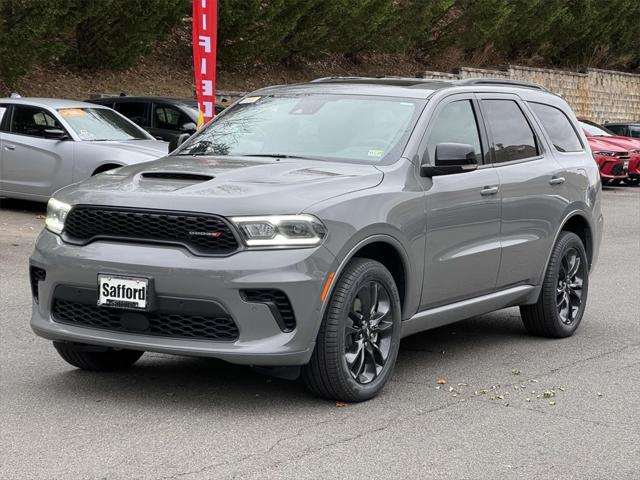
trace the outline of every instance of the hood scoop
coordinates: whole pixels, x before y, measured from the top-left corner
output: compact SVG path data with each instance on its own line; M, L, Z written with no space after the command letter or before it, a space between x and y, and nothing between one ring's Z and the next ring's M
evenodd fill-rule
M169 180L170 181L184 181L192 183L204 182L209 181L216 177L209 175L192 173L182 172L146 172L141 175L143 179Z

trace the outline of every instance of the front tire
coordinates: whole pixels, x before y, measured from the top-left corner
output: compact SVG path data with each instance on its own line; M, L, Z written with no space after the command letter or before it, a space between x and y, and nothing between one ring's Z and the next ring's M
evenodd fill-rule
M347 402L357 402L371 399L381 391L391 376L399 350L401 323L401 307L398 289L390 272L380 263L371 259L354 258L347 266L337 282L324 316L318 335L316 345L309 364L303 368L302 379L309 390L317 396Z
M59 354L65 361L71 365L84 370L105 372L110 371L122 370L130 367L145 353L141 351L126 350L102 349L93 349L88 346L82 346L60 342L54 342L54 346Z
M588 262L584 245L578 236L570 232L562 232L559 237L554 247L548 264L539 298L535 304L520 306L520 312L525 327L530 334L550 338L561 338L571 336L579 326L584 313L588 292Z

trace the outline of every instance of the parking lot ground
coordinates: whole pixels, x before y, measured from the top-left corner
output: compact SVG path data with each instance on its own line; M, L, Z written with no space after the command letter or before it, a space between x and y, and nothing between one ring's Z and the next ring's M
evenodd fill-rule
M640 188L618 187L604 190L605 234L599 261L591 280L589 303L583 323L574 337L558 341L527 336L516 309L508 309L409 337L403 340L394 378L379 397L366 403L342 406L312 397L296 382L272 379L247 368L212 360L147 354L128 372L96 375L71 368L58 357L50 343L35 336L28 327L31 305L26 262L43 222L44 205L4 200L0 208L0 479L191 479L340 478L394 479L399 478L502 479L509 478L640 479Z

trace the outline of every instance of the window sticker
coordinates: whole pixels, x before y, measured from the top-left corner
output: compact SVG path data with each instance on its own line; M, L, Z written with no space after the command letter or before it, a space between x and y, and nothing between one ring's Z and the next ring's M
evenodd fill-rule
M261 97L259 96L253 96L251 97L247 97L243 99L238 103L240 104L249 104L257 102Z
M79 117L86 116L87 112L81 109L75 108L64 108L66 109L62 109L58 110L59 114L64 117Z
M368 152L368 156L371 157L382 157L384 153L384 150L380 149L370 149Z

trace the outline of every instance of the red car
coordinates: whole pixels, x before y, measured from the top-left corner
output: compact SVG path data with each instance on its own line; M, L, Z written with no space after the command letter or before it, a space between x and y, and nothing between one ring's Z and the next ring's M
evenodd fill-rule
M622 181L630 185L637 185L640 181L640 140L629 137L618 136L609 130L593 122L583 119L578 120L584 131L597 163L598 163L603 184L616 184Z

